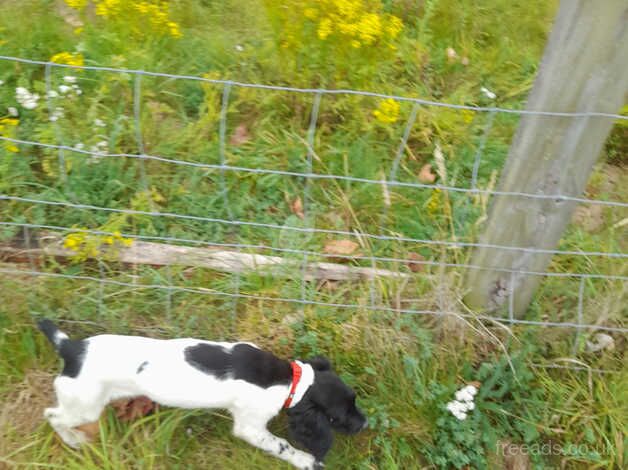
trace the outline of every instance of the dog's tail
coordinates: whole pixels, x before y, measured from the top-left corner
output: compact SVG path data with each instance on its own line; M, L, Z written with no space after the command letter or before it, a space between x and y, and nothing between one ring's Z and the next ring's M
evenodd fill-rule
M64 361L64 367L61 374L73 378L77 376L80 372L87 347L87 340L71 340L68 335L60 330L50 319L42 319L37 322L39 328L53 345L58 354Z
M69 336L65 333L60 330L51 320L43 318L37 321L37 326L44 334L47 338L53 345L57 351L57 352L61 352L62 346L64 342L69 340Z

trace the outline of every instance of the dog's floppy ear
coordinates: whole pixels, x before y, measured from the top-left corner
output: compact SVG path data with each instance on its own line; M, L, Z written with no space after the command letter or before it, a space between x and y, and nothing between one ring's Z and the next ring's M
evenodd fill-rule
M318 408L314 407L300 408L298 405L288 411L289 421L289 432L291 437L300 444L313 455L321 463L331 447L333 442L333 434L327 417Z
M305 362L311 365L314 370L322 371L326 371L331 370L331 363L326 357L322 356L315 356L305 361Z

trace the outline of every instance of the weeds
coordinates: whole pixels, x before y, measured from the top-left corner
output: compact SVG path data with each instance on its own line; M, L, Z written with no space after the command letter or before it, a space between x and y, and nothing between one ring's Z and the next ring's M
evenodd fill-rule
M347 95L323 95L313 145L307 139L313 96L232 86L225 109L225 146L221 155L220 138L223 85L142 75L139 85L131 74L43 67L0 61L0 136L67 146L93 155L3 141L0 147L0 190L3 194L98 206L275 224L277 229L84 210L2 201L1 221L65 226L65 246L77 252L76 262L67 266L54 259L26 259L30 270L119 280L124 286L88 281L0 274L0 464L18 468L266 468L281 464L230 436L230 418L219 413L163 409L131 424L119 423L110 411L101 420L100 434L92 445L76 452L63 447L39 416L52 399L48 372L57 366L49 347L33 327L34 315L56 317L74 337L107 332L165 337L184 336L253 341L287 358L326 354L344 379L357 389L360 405L369 414L370 430L352 439L339 437L327 464L331 468L381 469L509 467L502 447L557 445L559 450L551 455L526 453L525 464L574 468L623 468L626 463L625 339L616 336L614 350L588 351L586 330L575 343L572 331L520 327L510 330L453 317L445 319L369 310L373 304L398 309L449 310L462 313L462 273L416 262L467 262L470 252L459 248L366 239L362 232L458 242L476 240L490 203L486 196L336 180L312 180L305 199L302 178L205 169L102 154L150 154L192 162L292 171L307 172L307 154L313 155L311 171L383 181L398 164L394 179L404 182L426 181L468 187L477 151L487 132L477 176L477 188L494 189L519 117L483 113L420 106L399 160L395 163L400 140L413 109L409 103ZM11 0L0 5L0 45L3 54L73 65L97 65L302 87L355 88L462 104L521 108L532 84L557 2L379 1L155 1ZM378 262L376 266L413 275L408 281L303 282L298 267L285 279L228 275L202 269L120 266L115 249L129 242L120 233L177 237L201 241L237 243L322 252L336 240L327 234L294 232L289 228L308 226L355 233L356 265L371 266L370 256L398 258L403 262ZM572 250L622 251L625 210L606 208L598 212L586 208L567 231L559 247ZM599 164L586 190L591 197L621 200L626 198L625 131L617 125L607 146L608 160ZM591 278L585 282L584 321L620 324L625 321L625 283ZM546 279L527 315L533 320L574 321L579 285L562 277ZM627 275L623 259L555 256L552 271ZM475 409L461 422L445 408L456 390L472 380L480 382ZM579 362L620 373L601 375L530 367L570 356L575 349ZM288 304L267 298L301 299L363 306L353 309ZM258 296L260 300L169 290L168 285ZM1 244L29 238L15 226L0 226ZM286 435L285 421L271 422L272 431ZM115 235L89 235L74 227L110 232Z

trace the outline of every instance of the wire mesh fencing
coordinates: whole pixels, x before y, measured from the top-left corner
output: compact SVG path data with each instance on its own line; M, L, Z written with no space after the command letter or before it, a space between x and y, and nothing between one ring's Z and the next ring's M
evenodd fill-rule
M622 269L628 253L577 247L573 249L492 245L478 242L476 232L491 198L542 199L597 206L623 214L628 202L568 194L532 194L497 190L485 159L493 130L501 116L541 115L562 118L601 117L627 121L627 116L593 112L570 113L442 103L423 99L354 90L309 89L238 82L213 78L104 67L69 65L0 56L0 64L43 72L50 131L27 139L0 134L0 141L18 147L24 152L55 157L56 169L49 169L48 186L29 181L18 185L4 184L0 199L5 205L0 222L8 238L21 234L29 268L9 263L0 264L0 273L10 277L44 278L98 285L95 303L102 312L107 302L106 288L152 291L164 294L160 306L169 318L179 295L186 294L220 300L225 311L231 310L233 320L251 302L332 312L345 311L461 319L491 326L553 328L571 331L574 356L586 332L628 333L620 318L611 321L586 310L586 290L606 289L624 293L627 277ZM204 248L228 257L219 277L196 279L180 268L196 264L188 258L198 251L182 252L165 262L146 260L145 265L160 267L126 281L122 270L112 269L119 260L106 258L98 248L85 258L96 259L96 266L45 264L32 259L41 241L31 234L58 234L61 247L69 248L66 237L78 233L104 244L115 238L132 241L131 250L141 241L181 249ZM407 105L406 120L396 133L382 133L379 137L390 151L375 170L370 170L368 157L348 159L341 141L322 154L322 141L332 138L329 129L342 123L325 107L326 101L339 97L393 101ZM69 131L52 115L58 114L58 75L73 72L88 86L102 76L112 77L110 88L118 85L130 108L114 110L115 126L104 145L88 148L67 142ZM473 151L466 156L461 170L447 170L448 161L439 162L439 182L421 181L405 166L416 162L409 145L423 110L432 108L482 117ZM458 296L462 278L478 270L496 270L515 276L540 276L546 280L540 290L559 286L570 293L563 307L550 317L534 310L524 319L513 315L514 290L507 293L505 308L498 312L475 312L465 308ZM302 129L288 136L290 144L275 152L273 146L286 144L276 134L255 136L266 143L264 158L255 153L232 149L229 116L248 99L263 99L266 93L306 96L310 107ZM169 122L192 141L210 130L216 134L196 152L173 147L172 154L151 151L160 145L168 151L168 143L158 130L146 136L146 120L157 120L162 114L145 81L156 80L173 101L187 98L168 89L179 82L212 87L213 100L206 99L199 125ZM550 254L558 261L545 271L530 271L469 264L469 252L479 247L531 255ZM116 179L116 172L133 172L134 191L144 195L122 205L99 187L101 197L81 193L82 184L105 186ZM431 221L418 215L439 204L448 208L444 217L448 231L426 230ZM161 186L188 185L174 203L160 201ZM541 364L537 366L604 372L578 362ZM351 279L345 288L334 287L338 279L326 277L325 272L336 270ZM84 176L107 160L116 165L97 178ZM127 133L121 152L113 152L116 129ZM328 249L327 242L351 241L346 251ZM114 230L109 222L113 216L125 230ZM454 286L451 292L442 294L443 286ZM77 92L76 105L86 98ZM270 284L257 280L270 275ZM276 208L283 202L288 211Z

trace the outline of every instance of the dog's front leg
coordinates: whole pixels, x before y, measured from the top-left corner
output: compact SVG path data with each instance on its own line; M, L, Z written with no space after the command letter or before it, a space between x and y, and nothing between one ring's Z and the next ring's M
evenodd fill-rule
M243 411L238 411L232 410L234 421L234 426L233 431L234 435L244 440L250 444L263 450L278 458L282 459L303 470L317 470L323 468L322 462L317 462L312 455L294 448L284 439L278 437L269 432L266 427L268 419L250 415L251 410Z

